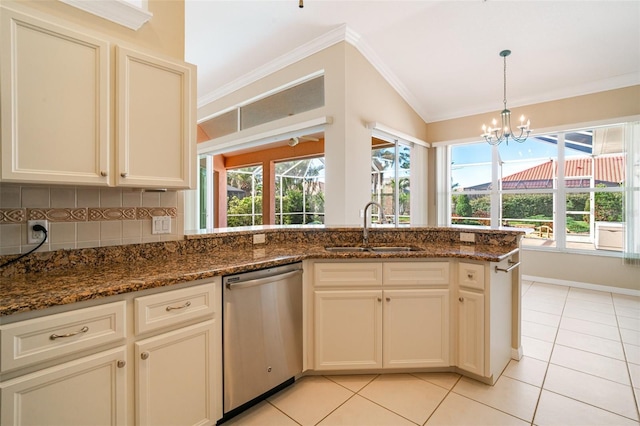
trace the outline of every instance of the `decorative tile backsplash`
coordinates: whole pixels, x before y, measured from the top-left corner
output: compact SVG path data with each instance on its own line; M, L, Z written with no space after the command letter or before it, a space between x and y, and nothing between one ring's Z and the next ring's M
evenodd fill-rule
M27 220L47 220L49 224L49 239L38 251L47 251L165 241L183 239L183 197L181 191L152 192L123 188L97 188L26 185L0 183L0 255L15 254L25 252L33 248L34 244L27 244ZM151 233L151 216L171 216L171 234L155 235Z

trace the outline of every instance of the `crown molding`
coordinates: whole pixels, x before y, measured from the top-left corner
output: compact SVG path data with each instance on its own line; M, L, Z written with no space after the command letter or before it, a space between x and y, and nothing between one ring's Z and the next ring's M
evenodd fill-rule
M135 31L139 29L154 16L152 13L121 0L102 0L98 1L84 0L59 0L62 2L74 7L102 18L126 27Z
M426 121L420 113L419 102L377 55L374 50L365 43L360 35L345 24L338 27L311 41L231 82L203 96L198 99L198 108L202 107L284 68L323 50L333 45L344 41L354 46L410 106Z
M271 74L323 50L333 45L346 40L347 25L343 24L299 47L240 77L203 96L198 99L198 108L202 107L246 86L266 77Z

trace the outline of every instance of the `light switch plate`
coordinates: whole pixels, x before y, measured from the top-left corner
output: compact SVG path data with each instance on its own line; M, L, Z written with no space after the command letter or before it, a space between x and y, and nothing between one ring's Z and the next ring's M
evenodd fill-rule
M265 234L254 234L253 237L253 244L264 244L266 240L266 238Z
M171 234L171 216L152 216L152 234L156 235L157 234Z

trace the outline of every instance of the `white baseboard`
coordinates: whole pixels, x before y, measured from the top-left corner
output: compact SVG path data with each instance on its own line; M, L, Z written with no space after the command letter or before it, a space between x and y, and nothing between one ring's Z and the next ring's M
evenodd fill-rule
M523 355L523 350L521 345L519 348L515 349L516 348L511 348L511 358L518 361L522 359Z
M541 283L566 286L599 291L635 296L640 296L640 290L631 289L595 284L578 282L574 281L555 279L551 278L528 275L523 274L521 278L524 281L532 281Z

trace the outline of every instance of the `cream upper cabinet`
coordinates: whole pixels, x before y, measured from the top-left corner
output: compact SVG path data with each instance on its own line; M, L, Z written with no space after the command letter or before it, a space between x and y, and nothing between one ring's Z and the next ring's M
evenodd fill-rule
M195 67L189 64L165 60L129 49L116 46L117 68L117 141L116 145L117 157L116 177L118 186L176 188L189 188L195 180L193 163L196 157L195 148L195 89L196 77Z
M4 7L0 11L1 34L0 79L2 115L2 157L0 177L3 181L20 182L178 189L190 188L195 182L196 81L195 66L179 61L137 51L77 26L66 26L58 20L32 16Z
M109 45L106 41L7 9L0 7L0 76L2 135L1 150L2 154L1 177L2 181L107 185L109 181L110 161L109 96Z

